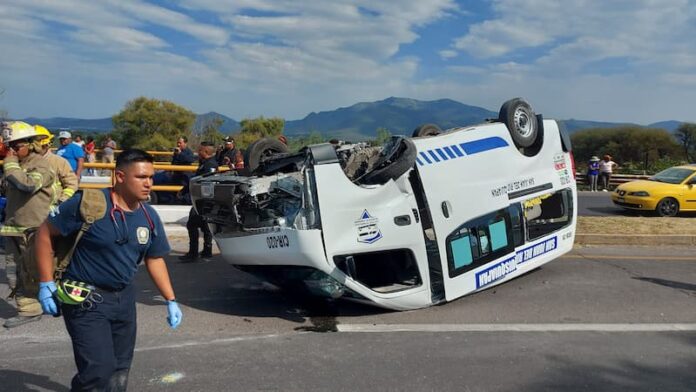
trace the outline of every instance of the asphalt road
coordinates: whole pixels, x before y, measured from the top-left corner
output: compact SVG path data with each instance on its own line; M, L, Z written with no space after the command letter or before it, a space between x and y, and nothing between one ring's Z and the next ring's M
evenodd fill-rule
M588 248L583 248L513 281L441 306L409 312L392 312L342 301L326 303L291 297L223 263L218 257L205 264L179 264L171 257L170 269L184 314L182 326L174 332L165 325L166 310L144 271L138 275L139 336L130 382L131 391L314 391L337 390L584 391L696 391L696 259L691 248ZM74 368L69 340L60 319L45 317L42 321L11 330L0 330L0 391L67 391ZM11 306L0 300L0 319L13 315ZM7 294L7 285L1 284L0 294ZM172 241L181 252L182 242Z
M583 216L637 216L638 213L621 208L614 205L610 197L611 193L609 192L598 192L580 191L578 194L578 215Z

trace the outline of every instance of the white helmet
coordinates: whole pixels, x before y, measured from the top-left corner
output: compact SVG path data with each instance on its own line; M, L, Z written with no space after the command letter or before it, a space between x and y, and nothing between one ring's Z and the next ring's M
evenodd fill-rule
M47 137L40 133L31 125L24 122L18 121L6 123L3 124L3 132L4 142L8 143L19 140L26 139L37 138L37 140Z

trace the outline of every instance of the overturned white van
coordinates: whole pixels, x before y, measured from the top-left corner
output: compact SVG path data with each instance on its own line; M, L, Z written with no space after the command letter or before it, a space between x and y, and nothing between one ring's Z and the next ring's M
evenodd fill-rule
M435 125L417 127L412 138L394 137L383 147L370 147L364 144L322 144L309 146L296 153L288 153L273 139L262 139L248 148L246 162L251 165L246 175L222 173L192 178L191 189L194 206L210 225L224 259L236 267L282 287L301 290L333 298L347 298L397 310L422 308L497 285L542 265L571 250L574 239L577 197L570 140L555 121L541 119L524 100L517 98L504 103L498 119L478 125L440 131Z

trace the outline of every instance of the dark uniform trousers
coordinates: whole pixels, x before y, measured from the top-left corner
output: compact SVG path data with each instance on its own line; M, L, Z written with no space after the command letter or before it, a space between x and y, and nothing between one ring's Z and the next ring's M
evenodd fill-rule
M186 225L188 232L190 244L189 245L189 254L197 254L199 247L199 229L203 232L204 246L204 250L210 251L212 248L212 234L209 227L205 222L201 216L197 214L194 208L191 208L188 220Z
M132 362L136 338L136 326L135 285L131 284L121 291L97 290L103 296L103 302L95 305L90 310L85 310L78 306L62 304L61 308L68 332L72 339L75 362L78 369L78 374L72 378L71 391L125 391L127 386L128 374Z

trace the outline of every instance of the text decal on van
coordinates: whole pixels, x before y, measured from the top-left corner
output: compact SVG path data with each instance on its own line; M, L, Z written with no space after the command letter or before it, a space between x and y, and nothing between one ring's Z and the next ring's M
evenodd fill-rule
M502 138L495 136L469 142L435 148L419 152L416 161L419 166L429 165L452 159L462 158L466 155L471 155L499 148L507 147L508 143Z
M516 270L518 265L529 261L541 255L556 249L557 245L557 237L552 238L530 246L517 252L514 256L493 265L481 271L477 272L475 276L477 289L484 287L503 278Z

